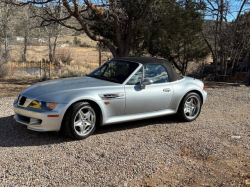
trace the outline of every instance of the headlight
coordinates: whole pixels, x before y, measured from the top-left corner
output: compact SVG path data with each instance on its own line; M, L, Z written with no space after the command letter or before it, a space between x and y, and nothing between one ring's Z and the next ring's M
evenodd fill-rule
M49 102L37 101L35 100L31 102L28 107L37 109L48 110L52 110L56 107L58 103Z

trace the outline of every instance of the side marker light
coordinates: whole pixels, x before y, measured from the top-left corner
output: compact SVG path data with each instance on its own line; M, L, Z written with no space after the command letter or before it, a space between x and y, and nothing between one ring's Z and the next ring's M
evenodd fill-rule
M59 117L59 115L47 115L47 117Z

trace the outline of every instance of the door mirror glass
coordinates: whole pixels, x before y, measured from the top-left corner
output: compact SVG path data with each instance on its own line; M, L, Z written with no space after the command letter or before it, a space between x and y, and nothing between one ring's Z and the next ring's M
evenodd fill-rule
M144 89L145 89L146 84L147 85L149 85L153 84L153 81L151 79L144 79L141 84L141 88Z
M144 79L142 83L144 85L149 85L153 84L153 81L150 79Z

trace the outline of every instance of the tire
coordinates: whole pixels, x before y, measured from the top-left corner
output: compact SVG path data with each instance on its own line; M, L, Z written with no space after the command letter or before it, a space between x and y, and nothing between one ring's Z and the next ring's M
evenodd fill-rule
M189 122L195 120L199 115L201 110L202 104L201 98L200 97L197 93L191 92L184 96L183 100L182 100L178 110L179 117L180 116L184 121Z
M62 126L62 131L68 136L76 140L79 140L84 139L90 136L95 131L96 127L96 113L92 106L89 103L85 102L79 102L74 104L67 110L67 111L63 119Z

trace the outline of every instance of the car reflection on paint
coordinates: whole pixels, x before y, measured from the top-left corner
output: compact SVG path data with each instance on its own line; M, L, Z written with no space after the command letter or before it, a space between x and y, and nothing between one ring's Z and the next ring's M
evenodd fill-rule
M105 125L155 117L174 114L178 113L181 120L189 121L193 121L199 116L202 106L206 100L207 94L203 83L199 80L177 74L169 62L160 59L141 57L125 57L110 60L85 77L72 78L52 80L36 84L23 91L14 102L15 120L19 123L26 125L28 129L36 131L62 131L69 136L75 139L82 139L91 135L99 125Z

